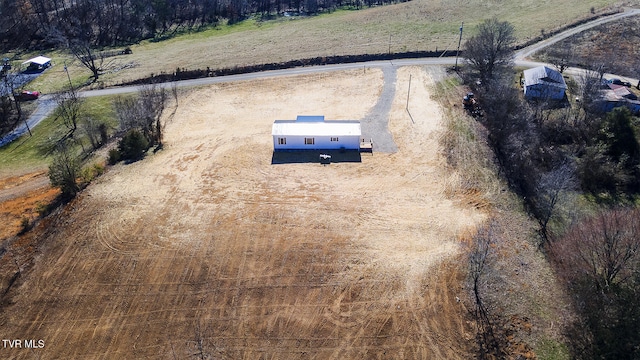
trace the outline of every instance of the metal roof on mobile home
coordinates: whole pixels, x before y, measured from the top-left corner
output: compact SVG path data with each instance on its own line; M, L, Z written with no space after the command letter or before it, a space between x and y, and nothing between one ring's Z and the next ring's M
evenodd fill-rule
M361 126L359 121L351 120L340 120L322 121L324 120L309 121L309 118L294 120L276 120L272 127L272 135L275 136L336 136L361 136Z

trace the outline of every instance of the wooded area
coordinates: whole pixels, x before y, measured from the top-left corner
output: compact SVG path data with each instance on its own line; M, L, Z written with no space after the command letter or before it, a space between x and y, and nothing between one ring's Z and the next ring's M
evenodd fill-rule
M195 30L222 22L235 23L255 14L263 18L281 15L311 15L332 11L338 8L359 8L406 1L404 0L208 0L82 0L70 2L62 0L1 0L0 5L0 36L3 40L2 51L18 48L36 48L55 47L68 44L71 39L84 41L93 46L109 46L133 43L142 39L168 36L180 30Z
M553 266L557 276L572 297L576 317L564 332L572 359L637 359L639 346L638 317L639 264L638 259L640 214L636 206L640 187L640 143L637 114L623 105L605 113L599 103L603 96L603 71L587 70L573 82L571 90L580 101L542 99L526 100L514 81L517 73L511 62L501 60L512 58L514 40L504 42L499 39L512 39L513 29L509 23L491 19L479 25L477 34L467 40L464 51L470 65L462 74L465 83L473 90L483 112L475 117L486 131L486 137L502 175L537 224L539 247ZM481 358L506 358L510 353L509 348L508 320L500 310L496 294L497 258L491 254L491 244L503 242L499 227L487 227L479 231L472 240L469 252L469 284L476 307L474 314L478 323L478 346Z

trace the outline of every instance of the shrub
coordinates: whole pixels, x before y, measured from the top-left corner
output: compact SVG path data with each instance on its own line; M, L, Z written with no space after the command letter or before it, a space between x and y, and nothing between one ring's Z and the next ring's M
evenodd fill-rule
M37 202L36 205L35 209L39 216L42 217L46 216L49 212L50 211L50 207L49 204L42 202Z
M586 147L578 160L578 173L583 189L595 195L603 192L614 195L626 193L636 193L640 191L640 145L634 135L635 131L631 112L626 108L616 108L604 117L598 127L593 139L594 143Z
M70 149L62 147L58 151L49 167L49 175L50 181L53 186L59 187L62 192L63 197L74 197L80 189L77 183L77 179L81 169L80 162Z
M98 163L94 163L92 166L82 169L80 176L84 184L88 184L96 178L104 173L104 165Z
M134 129L129 131L120 141L118 145L118 148L121 159L125 160L134 161L141 160L139 159L143 158L146 151L149 147L149 142L139 131Z
M94 163L92 166L92 170L94 174L94 178L102 175L105 171L105 165L100 163Z
M110 149L108 153L108 163L111 165L113 165L120 161L121 157L120 153L118 149Z
M93 179L93 175L91 169L92 168L82 168L80 172L80 178L82 182L82 184L87 184Z
M31 224L30 220L28 217L24 216L21 218L20 225L20 234L23 234L30 230Z

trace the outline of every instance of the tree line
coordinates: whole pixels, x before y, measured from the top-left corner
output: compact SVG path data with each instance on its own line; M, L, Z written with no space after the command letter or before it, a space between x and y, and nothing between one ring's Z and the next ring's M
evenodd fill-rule
M469 65L462 74L464 81L472 88L483 111L483 116L477 118L487 131L487 138L501 172L513 191L519 195L532 218L538 223L539 245L574 301L577 318L565 331L572 357L586 359L637 359L640 355L640 330L639 326L640 292L640 213L636 205L640 194L640 120L624 106L605 113L598 108L598 101L602 99L602 68L597 66L588 69L569 86L580 102L526 101L522 96L511 60L515 41L513 25L492 18L479 25L476 34L467 40L464 53ZM490 244L500 237L494 229L488 228L478 232L469 252L470 285L476 305L475 315L479 326L479 344L481 357L502 357L505 347L495 336L500 330L499 314L488 313L481 285L488 280L491 257ZM580 208L575 197L589 203L590 212Z
M119 161L133 162L142 159L151 147L156 151L162 148L165 120L174 114L164 115L169 101L173 98L175 112L178 102L178 94L175 86L170 90L154 85L142 86L136 96L121 96L115 99L114 106L119 128L111 135L108 125L94 119L88 114L86 101L72 88L57 94L55 98L57 107L54 113L55 121L61 121L66 131L59 138L51 139L51 143L42 145L42 151L52 155L53 159L49 169L49 175L52 185L60 188L63 199L72 199L94 176L85 176L81 172L92 171L96 168L82 168L83 160L87 159L96 150L107 144L113 138L119 138L118 147L110 150L108 162L113 165ZM90 143L90 149L84 146L85 139Z
M465 55L469 60L471 71L464 74L466 80L473 88L485 114L481 121L488 131L488 140L505 175L511 186L524 200L529 210L540 223L543 246L548 240L548 225L561 192L576 191L587 195L599 204L633 202L640 193L640 145L638 141L638 121L627 107L620 107L605 113L598 108L603 96L602 90L603 72L586 69L574 83L572 91L581 100L570 104L566 99L564 103L544 100L526 101L521 94L511 61L515 39L513 26L494 19L481 24L478 35L469 39L465 48Z
M3 49L57 47L72 40L86 42L95 47L112 46L133 43L142 39L170 36L178 31L198 30L209 26L216 25L225 20L229 23L239 22L255 14L264 18L287 14L313 15L345 7L358 9L367 6L372 6L407 1L405 0L152 0L78 0L74 1L54 0L0 0L0 38L4 39L0 45Z

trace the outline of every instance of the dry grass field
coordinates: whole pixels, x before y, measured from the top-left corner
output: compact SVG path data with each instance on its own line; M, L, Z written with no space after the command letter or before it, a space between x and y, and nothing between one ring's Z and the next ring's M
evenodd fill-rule
M413 0L405 3L371 8L355 11L344 11L307 18L288 18L272 21L260 21L250 20L237 25L177 36L171 39L157 42L145 41L132 46L133 54L110 59L110 70L102 77L103 85L117 84L162 72L173 73L177 68L196 69L216 69L277 62L323 56L452 49L457 47L460 24L465 23L464 38L472 34L475 25L488 18L494 17L514 23L519 41L524 42L539 35L543 31L548 32L593 15L590 11L599 12L615 9L624 4L638 4L637 0L630 1L608 0L565 0L561 1L519 0L456 0L452 1L432 0ZM64 60L70 58L65 53L47 54L54 58L54 68L34 83L34 88L47 92L62 86L60 79L67 79L63 67ZM91 75L76 62L69 68L73 78L78 83L85 81Z
M330 359L399 358L466 359L472 356L474 329L466 320L465 304L455 299L464 293L457 258L460 237L485 220L485 214L466 201L446 195L455 174L447 173L438 146L442 112L430 96L431 76L421 67L398 68L396 95L388 124L400 151L393 153L363 154L360 163L334 163L325 167L317 163L271 164L272 148L270 131L273 120L292 118L299 114L324 114L329 119L361 119L374 104L382 88L382 71L375 69L272 79L211 86L183 95L173 119L167 124L165 149L137 163L115 166L45 224L12 244L0 262L3 289L14 282L4 297L0 323L1 339L43 339L44 349L0 349L0 357L55 359L157 358L178 359L209 356L218 359ZM409 78L411 74L411 111L415 124L404 109Z
M0 358L85 359L130 358L314 359L407 358L462 359L473 357L474 327L467 317L459 243L486 219L484 198L459 187L461 177L446 167L437 141L442 130L441 109L429 96L433 80L426 68L398 68L397 89L388 124L400 151L394 153L363 154L361 163L335 163L325 167L315 163L272 164L271 124L274 119L292 119L299 114L323 114L330 119L361 119L374 106L382 88L382 71L375 69L214 85L184 93L176 112L168 123L165 149L138 163L114 166L65 208L42 222L35 230L14 240L0 253L1 339L42 339L46 345L40 349L0 349ZM466 1L415 0L407 3L305 19L253 22L231 28L184 35L164 42L136 44L133 55L114 59L120 70L103 76L106 85L177 68L220 68L318 56L399 51L445 49L455 43L461 18L467 30L484 18L495 16L514 23L521 41L588 15L591 6L597 11L624 3L615 1ZM47 186L43 167L18 174L4 167L0 184L0 238L19 229L22 216L35 217L39 205L48 202L58 193ZM510 292L517 288L517 300L502 310L508 314L527 314L521 309L531 303L540 307L538 323L532 318L533 333L559 333L556 314L563 312L538 296L554 286L538 286L531 278L546 279L552 275L529 270L530 275L504 278ZM58 87L64 55L58 55L57 64L33 85L40 90ZM411 79L411 119L404 110L409 74ZM71 66L74 82L86 77L83 69ZM519 255L534 252L535 248L507 246ZM517 258L523 269L534 266Z
M638 70L640 66L640 60L637 55L637 50L640 45L640 17L631 17L619 21L603 25L575 35L537 53L536 58L546 62L549 58L549 54L561 50L568 54L572 65L577 64L581 67L593 67L601 64L605 66L608 73L634 78L638 78Z

